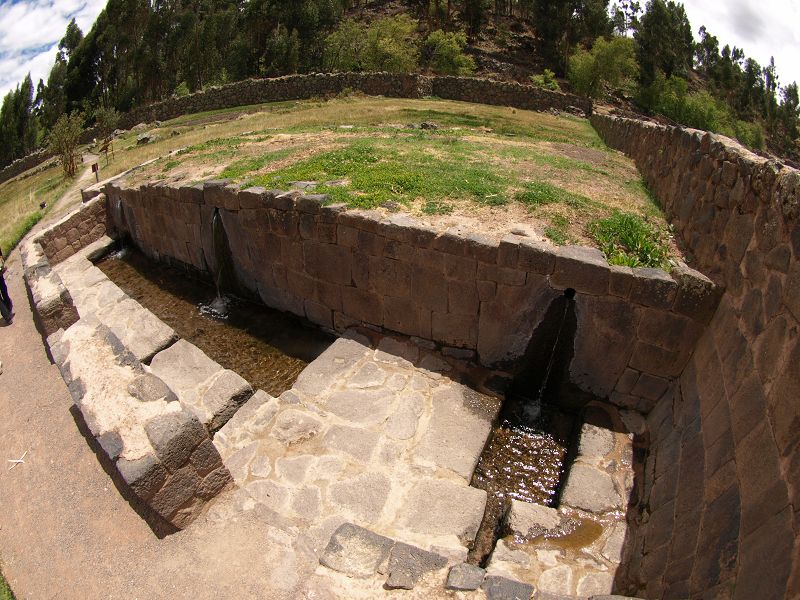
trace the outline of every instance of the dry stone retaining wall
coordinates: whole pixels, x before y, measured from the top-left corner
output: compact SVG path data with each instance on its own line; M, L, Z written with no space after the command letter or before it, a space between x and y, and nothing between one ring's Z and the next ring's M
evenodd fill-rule
M45 256L52 265L59 263L107 234L106 203L104 195L97 195L85 204L82 209L69 214L42 233L35 241L40 244Z
M701 270L727 288L716 313L683 372L674 393L664 398L649 415L652 446L647 470L644 519L633 541L629 570L632 589L646 590L648 598L714 597L779 599L800 597L800 319L800 172L752 154L729 139L699 131L659 126L633 120L597 115L591 121L608 144L632 156Z
M128 232L137 246L155 259L175 261L206 273L216 271L212 229L213 214L218 211L224 224L239 282L267 305L299 315L323 327L341 332L357 323L434 341L469 358L477 355L481 364L507 366L524 354L531 337L553 300L567 288L575 288L578 328L570 371L573 383L620 406L646 412L670 390L671 381L681 373L718 301L717 290L709 280L684 266L670 276L659 270L610 267L597 249L576 247L556 248L523 236L510 235L499 242L459 228L440 233L400 213L385 218L371 211L346 210L344 205L322 206L320 197L268 191L258 188L240 190L223 182L209 182L192 187L148 186L126 189L118 181L105 187L116 228Z

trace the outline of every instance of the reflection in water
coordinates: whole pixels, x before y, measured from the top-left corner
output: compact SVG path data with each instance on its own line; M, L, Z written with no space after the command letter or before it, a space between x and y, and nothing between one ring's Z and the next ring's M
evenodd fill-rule
M121 258L108 258L97 265L116 285L175 330L179 336L191 342L224 367L235 371L250 382L254 389L261 389L275 396L290 388L301 371L333 342L332 336L308 326L293 316L261 306L234 299L226 299L231 305L228 318L224 321L204 315L199 308L214 298L214 289L188 277L180 270L152 262L137 250L131 249Z

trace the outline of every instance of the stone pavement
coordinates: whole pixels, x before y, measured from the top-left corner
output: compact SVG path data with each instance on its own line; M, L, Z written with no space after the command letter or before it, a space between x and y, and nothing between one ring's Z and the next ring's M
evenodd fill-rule
M293 388L275 399L260 391L215 435L214 442L238 485L256 501L304 526L324 547L334 529L346 520L449 558L453 562L462 562L482 520L487 494L468 485L499 407L499 401L474 391L443 376L437 371L414 366L412 362L420 362L420 348L386 337L374 351L365 339L339 339L302 372ZM419 363L445 369L446 362L433 363L433 354Z

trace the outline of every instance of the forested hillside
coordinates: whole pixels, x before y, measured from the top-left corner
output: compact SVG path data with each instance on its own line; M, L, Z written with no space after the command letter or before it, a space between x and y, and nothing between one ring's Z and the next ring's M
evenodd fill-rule
M29 77L5 97L0 112L0 167L47 143L51 131L70 114L79 114L85 126L100 120L113 125L114 112L231 81L313 71L378 70L470 74L525 81L556 89L560 87L689 125L732 135L754 148L765 148L784 156L798 158L798 90L796 82L780 87L774 62L765 67L746 57L742 49L723 45L703 26L697 44L682 5L673 1L653 0L644 5L628 0L609 6L609 0L155 0L110 0L92 28L85 34L71 21L59 46L48 80L35 83Z

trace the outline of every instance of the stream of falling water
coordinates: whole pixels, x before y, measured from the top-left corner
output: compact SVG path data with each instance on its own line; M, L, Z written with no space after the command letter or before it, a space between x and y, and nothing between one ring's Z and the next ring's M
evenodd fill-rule
M506 398L497 424L494 428L473 474L471 486L487 491L487 502L483 521L468 559L474 564L484 564L492 551L511 500L516 500L550 506L556 502L571 437L575 427L575 418L544 402L564 331L564 324L572 302L568 299L564 301L564 308L538 389L534 390L532 397L513 392Z

